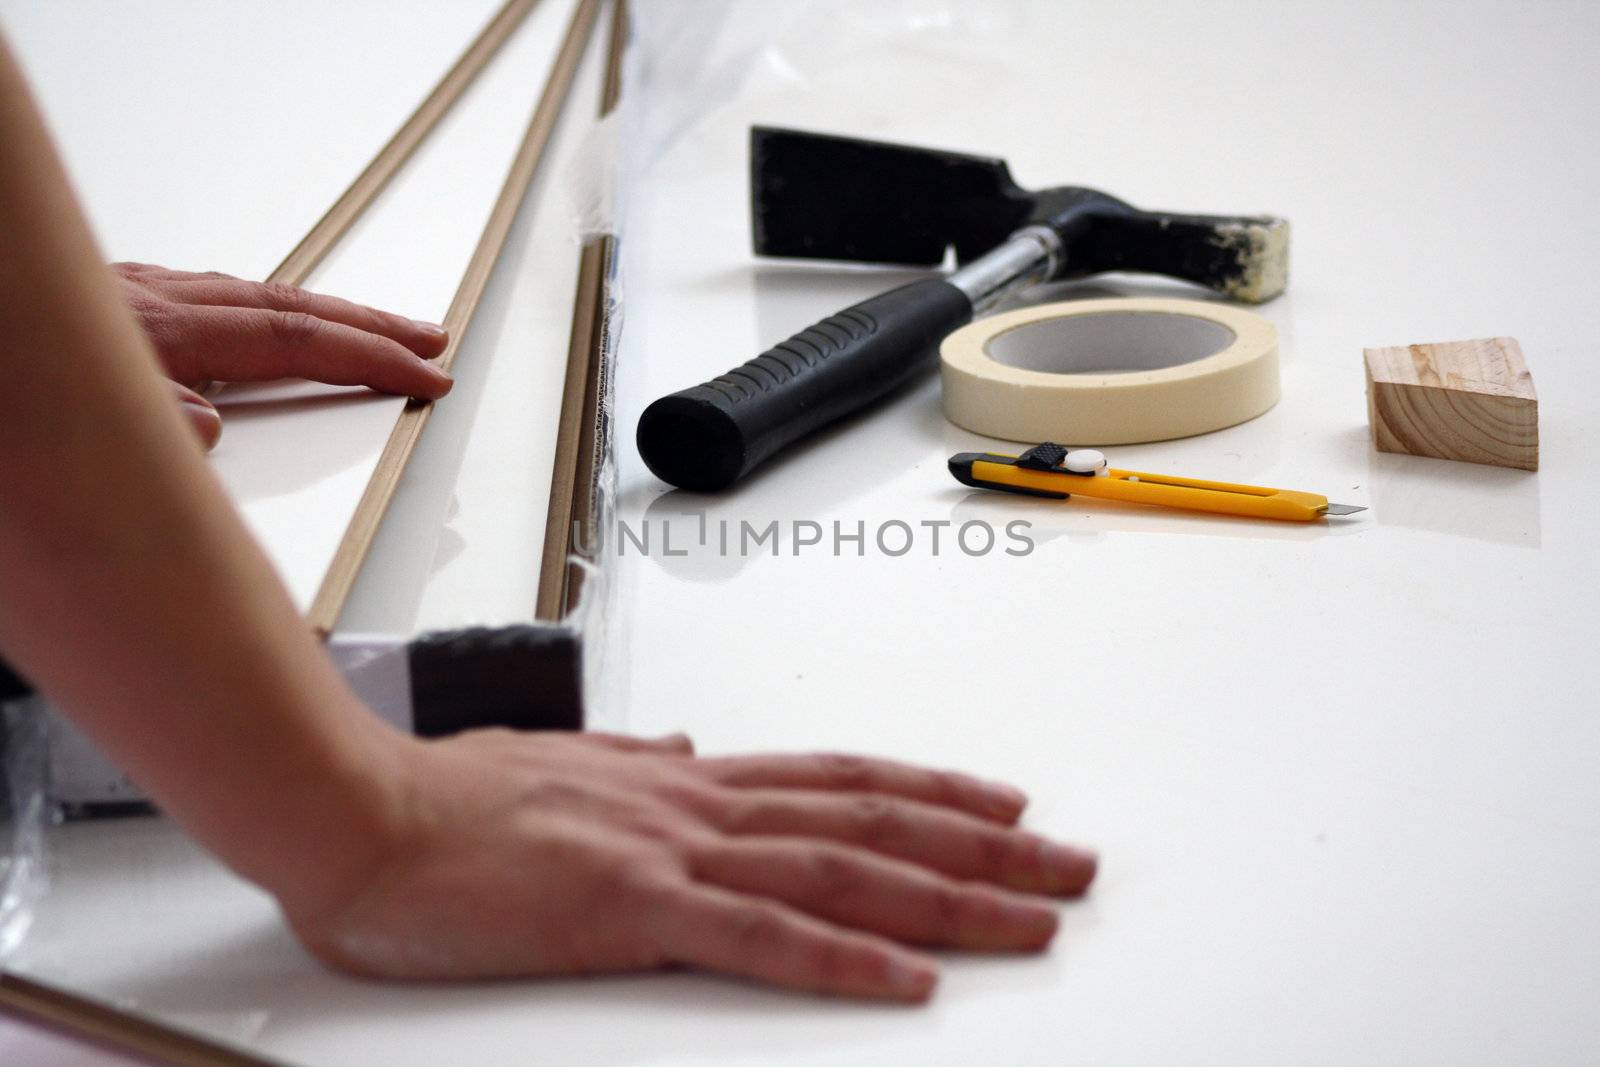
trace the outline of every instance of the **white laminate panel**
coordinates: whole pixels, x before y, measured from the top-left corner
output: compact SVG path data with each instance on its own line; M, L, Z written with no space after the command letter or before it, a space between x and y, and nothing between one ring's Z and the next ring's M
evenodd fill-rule
M276 0L271 4L159 0L135 3L57 0L45 4L0 0L0 23L34 86L107 255L189 270L217 270L262 278L283 258L413 110L499 5L493 0L362 2L330 4L316 0Z
M580 253L577 205L606 159L595 157L591 137L597 113L608 17L602 14L540 167L454 365L456 384L450 396L436 407L339 623L341 631L409 634L463 626L532 622ZM544 0L568 19L575 4Z
M419 318L442 321L480 236L539 97L575 0L547 0L541 3L319 269L307 280L307 286ZM225 421L225 437L214 453L215 465L258 537L266 543L298 604L309 607L404 403L402 399L377 396L366 390L291 383L229 388L218 402ZM439 404L462 406L466 399L452 396Z
M237 5L232 19L217 5L63 6L50 19L34 8L3 12L59 137L109 256L263 277L309 228L411 112L499 5L475 3L416 6L416 17L387 5L349 5L328 16L321 7ZM542 1L409 162L305 283L312 288L431 321L442 320L501 185L573 10L574 0ZM216 397L226 428L211 462L302 608L310 605L404 401L363 390L287 382L227 387Z

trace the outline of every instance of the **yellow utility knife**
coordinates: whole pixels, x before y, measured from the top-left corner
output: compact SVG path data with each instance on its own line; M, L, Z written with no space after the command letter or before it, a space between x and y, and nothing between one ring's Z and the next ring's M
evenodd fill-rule
M1076 495L1223 514L1299 522L1363 512L1365 507L1331 503L1323 496L1306 492L1201 480L1110 468L1103 453L1093 449L1069 449L1047 441L1017 456L983 453L959 453L948 460L951 474L965 485L1058 499Z

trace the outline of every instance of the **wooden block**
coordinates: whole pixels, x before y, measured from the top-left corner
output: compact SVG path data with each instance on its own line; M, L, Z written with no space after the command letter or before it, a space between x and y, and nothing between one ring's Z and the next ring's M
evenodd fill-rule
M1518 342L1509 336L1496 338L1364 349L1369 420L1374 444L1379 451L1417 455L1531 470L1538 470L1537 397Z

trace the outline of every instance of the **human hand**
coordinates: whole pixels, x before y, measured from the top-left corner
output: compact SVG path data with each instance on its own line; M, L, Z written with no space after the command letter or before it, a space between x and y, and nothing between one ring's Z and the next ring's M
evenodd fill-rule
M363 385L384 392L433 400L451 389L451 377L427 360L442 353L448 339L442 328L291 286L253 282L215 273L195 274L139 263L112 263L123 295L161 359L169 377L192 391L215 381L259 381L293 377L340 385ZM208 447L220 431L220 422L205 415L187 393L179 397Z
M1035 951L1049 943L1058 925L1055 910L1036 895L1080 896L1095 876L1095 856L1012 828L1026 801L1017 790L960 775L864 758L833 756L695 757L685 738L649 741L595 734L522 734L496 729L439 741L397 740L403 790L384 857L338 888L281 900L288 920L311 952L330 965L373 977L425 979L624 972L680 965L732 973L787 987L858 997L919 1001L930 995L938 974L933 959L905 945L996 951Z

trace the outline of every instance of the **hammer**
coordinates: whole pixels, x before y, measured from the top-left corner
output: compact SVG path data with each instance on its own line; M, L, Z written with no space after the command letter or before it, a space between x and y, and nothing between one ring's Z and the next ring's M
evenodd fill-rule
M1185 215L1141 210L1095 189L1066 186L1032 192L1019 187L1001 159L767 127L753 127L750 144L753 241L757 255L938 267L953 247L958 267L950 274L909 283L840 311L715 379L657 400L641 415L636 442L649 469L666 482L696 492L722 490L790 444L896 390L932 364L940 340L994 303L1027 286L1108 271L1146 271L1191 281L1252 304L1272 299L1285 288L1289 224L1281 218Z

